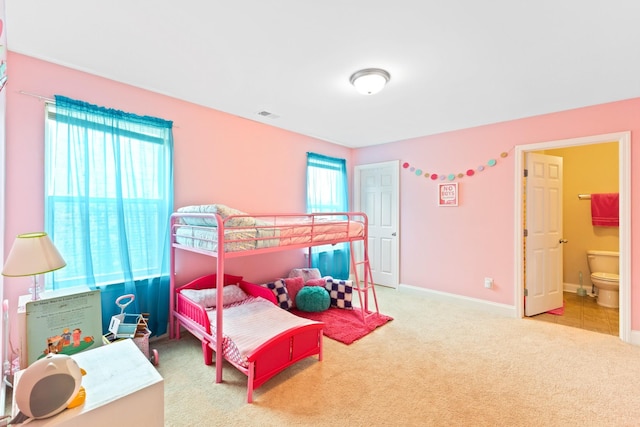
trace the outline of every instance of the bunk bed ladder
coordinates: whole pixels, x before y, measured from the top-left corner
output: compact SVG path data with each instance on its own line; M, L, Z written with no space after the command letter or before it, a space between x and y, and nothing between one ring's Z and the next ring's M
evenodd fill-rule
M367 243L366 239L362 241L362 250L359 254L354 245L354 241L350 241L350 246L351 260L354 279L353 290L357 292L360 304L360 309L363 322L366 323L366 319L370 316L375 315L379 315L378 303L372 276L368 253ZM370 295L372 296L375 307L375 311L369 309L369 303ZM358 260L359 255L363 258Z

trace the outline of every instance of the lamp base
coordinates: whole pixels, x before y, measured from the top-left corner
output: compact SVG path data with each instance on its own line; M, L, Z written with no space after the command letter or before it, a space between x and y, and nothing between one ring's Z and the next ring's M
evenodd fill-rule
M40 294L41 292L38 283L37 275L33 275L33 287L28 289L31 294L31 301L35 301L40 299Z
M41 299L40 295L40 291L39 288L35 287L33 288L29 288L29 292L31 293L31 301L35 301Z

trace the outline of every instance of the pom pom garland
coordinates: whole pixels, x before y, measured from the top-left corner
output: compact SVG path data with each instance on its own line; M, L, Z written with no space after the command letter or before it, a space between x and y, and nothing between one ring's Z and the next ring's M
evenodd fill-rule
M401 166L405 169L407 169L418 177L422 176L427 179L431 179L433 181L453 181L457 179L460 179L466 176L471 177L485 170L485 164L481 164L476 168L468 169L464 172L444 174L441 174L429 172L423 172L423 170L412 165L408 162L404 162ZM491 158L486 162L486 166L493 167L497 165L497 161L495 158ZM503 152L499 154L502 159L508 157L508 152Z

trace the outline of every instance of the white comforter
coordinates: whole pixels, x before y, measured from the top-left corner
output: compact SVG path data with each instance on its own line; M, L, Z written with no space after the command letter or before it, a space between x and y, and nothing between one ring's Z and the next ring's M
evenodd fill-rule
M241 303L226 307L223 311L223 351L226 358L247 367L247 356L265 342L287 330L305 325L320 323L296 316L266 300L259 297L250 297ZM212 309L207 311L211 323L212 335L215 336L216 310Z

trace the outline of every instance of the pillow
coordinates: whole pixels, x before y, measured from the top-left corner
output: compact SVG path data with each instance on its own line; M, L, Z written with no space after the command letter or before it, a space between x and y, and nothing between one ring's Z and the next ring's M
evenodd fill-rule
M307 312L318 312L327 310L330 305L330 298L328 293L323 287L314 287L304 286L298 293L296 299L296 305L299 310Z
M311 279L307 281L306 280L305 286L314 286L325 287L326 285L326 280L323 278L320 278L316 279Z
M229 285L223 287L223 305L227 305L242 301L249 296L237 285Z
M279 279L274 282L264 284L263 286L267 287L272 290L277 301L278 306L283 309L288 310L292 307L292 302L289 296L286 285L284 279Z
M215 308L217 304L216 297L217 293L215 288L209 288L205 289L184 289L179 292L193 302L205 308ZM228 285L223 288L223 305L228 305L246 299L248 296L238 285Z
M352 304L353 286L351 280L342 280L327 278L325 287L330 296L330 306L345 309L352 309Z
M299 268L291 270L289 276L290 278L295 277L302 277L305 283L311 279L320 279L321 275L319 269L315 268Z
M292 308L296 307L295 300L296 302L296 297L298 293L302 288L305 284L302 277L296 277L292 278L284 278L286 288L292 303Z
M246 213L222 204L212 204L208 205L196 205L181 207L176 211L180 213L207 213L220 215L223 220L234 215L248 215ZM217 226L217 220L210 218L186 217L182 217L181 221L187 225L202 226ZM226 223L227 226L235 227L242 226L251 226L255 225L255 219L250 217L242 217L238 218L233 218Z

